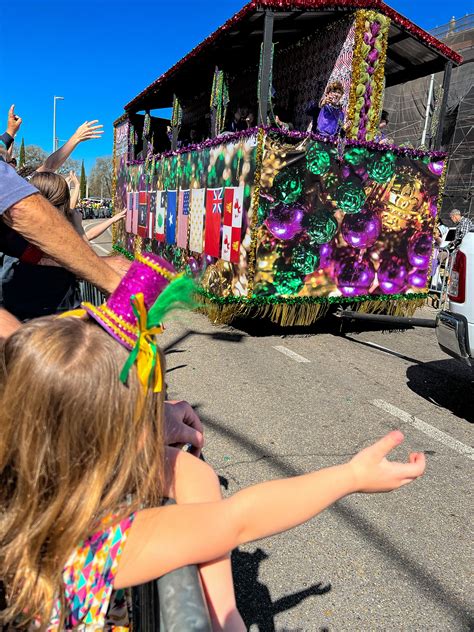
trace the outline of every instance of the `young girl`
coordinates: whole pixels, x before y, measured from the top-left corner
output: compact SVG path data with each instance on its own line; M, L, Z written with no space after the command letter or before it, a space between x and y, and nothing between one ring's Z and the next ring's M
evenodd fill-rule
M322 135L332 137L338 134L344 127L344 113L341 105L341 101L344 94L342 83L339 81L333 81L328 85L324 94L319 103L319 108L313 101L305 112L312 117L312 131Z
M262 483L221 501L217 478L209 466L192 456L163 447L163 396L164 362L156 347L157 320L164 313L150 304L150 285L135 295L133 266L117 290L102 308L85 305L91 319L49 317L26 324L0 346L0 575L7 597L7 607L0 615L0 622L18 629L65 630L81 624L102 628L113 588L118 589L147 582L183 565L199 564L215 630L241 632L246 629L235 607L228 553L239 545L292 528L313 517L339 499L351 493L391 491L414 480L424 472L424 455L412 453L407 464L388 462L385 456L404 439L400 432L392 432L344 464L293 478ZM169 266L148 254L140 260L170 279ZM130 311L123 299L132 292L135 327L130 325ZM176 498L177 506L158 507L164 496Z

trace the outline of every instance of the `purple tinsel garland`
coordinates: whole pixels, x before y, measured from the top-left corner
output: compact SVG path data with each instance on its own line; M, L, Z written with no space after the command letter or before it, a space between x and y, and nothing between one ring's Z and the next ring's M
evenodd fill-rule
M311 132L291 131L265 126L263 128L255 127L250 129L205 140L200 143L192 144L174 151L170 150L154 155L155 161L165 157L175 156L186 153L213 147L230 142L234 142L257 135L259 129L291 138L301 140L307 138L332 145L337 146L337 139L330 138ZM426 151L385 143L381 143L374 141L362 141L351 139L346 139L346 146L354 146L381 151L390 151L401 156L408 156L414 158L421 158L428 157L432 159L439 160L443 159L447 157L447 153L438 151ZM129 165L137 165L144 164L146 160L133 160L126 163Z

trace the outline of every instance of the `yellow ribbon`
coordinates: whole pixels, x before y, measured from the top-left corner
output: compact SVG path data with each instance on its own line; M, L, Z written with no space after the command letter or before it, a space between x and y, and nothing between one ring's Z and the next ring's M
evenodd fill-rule
M134 313L137 318L138 332L137 342L121 372L120 377L121 381L125 383L132 365L136 362L137 366L137 371L140 382L146 392L150 385L150 381L152 381L153 392L161 392L163 387L160 359L154 336L163 333L164 330L162 325L152 326L148 326L148 315L144 300L143 293L139 293L131 297L131 302Z

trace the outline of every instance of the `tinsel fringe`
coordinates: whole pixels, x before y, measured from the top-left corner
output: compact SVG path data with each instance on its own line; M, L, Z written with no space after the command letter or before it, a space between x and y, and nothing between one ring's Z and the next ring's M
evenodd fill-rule
M238 302L226 304L220 304L207 298L201 294L198 299L202 306L197 310L207 315L211 322L218 324L228 324L237 319L261 319L268 320L283 327L309 326L326 316L332 303L270 303L257 305L250 302ZM376 314L381 313L392 316L401 317L410 317L427 302L428 294L425 298L418 298L410 300L368 300L361 302L344 304L349 309L366 314Z

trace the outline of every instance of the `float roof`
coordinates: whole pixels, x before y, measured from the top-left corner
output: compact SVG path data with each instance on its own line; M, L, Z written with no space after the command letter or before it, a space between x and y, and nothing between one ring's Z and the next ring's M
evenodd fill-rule
M125 106L125 110L131 112L168 107L171 105L174 93L181 97L202 92L203 82L211 78L215 65L232 72L258 63L263 34L265 10L274 11L273 41L283 46L287 46L345 14L360 9L373 9L389 17L391 21L385 70L387 86L396 85L443 70L447 60L459 65L463 58L457 53L380 0L252 0L237 13L178 62L140 93Z

